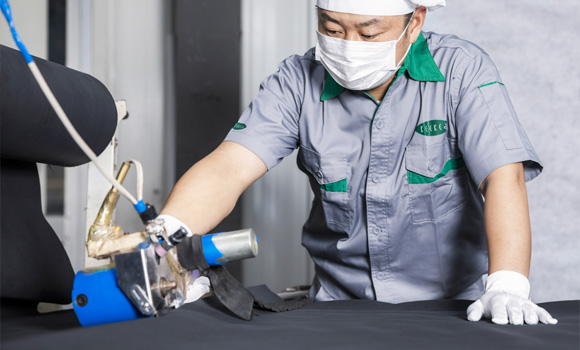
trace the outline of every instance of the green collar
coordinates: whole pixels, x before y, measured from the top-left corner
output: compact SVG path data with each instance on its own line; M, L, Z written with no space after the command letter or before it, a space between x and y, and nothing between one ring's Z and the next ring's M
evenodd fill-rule
M412 79L420 81L445 81L445 78L438 68L430 52L425 39L421 32L415 43L412 44L408 54L404 62L397 73L395 79L401 75L406 71ZM323 92L320 100L322 101L333 98L339 95L345 88L340 85L333 79L331 75L327 73Z

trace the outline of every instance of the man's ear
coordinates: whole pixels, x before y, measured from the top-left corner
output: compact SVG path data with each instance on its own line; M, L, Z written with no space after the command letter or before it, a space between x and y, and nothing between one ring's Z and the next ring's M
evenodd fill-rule
M409 40L411 44L417 40L425 21L427 10L425 6L421 6L416 9L415 14L409 26Z

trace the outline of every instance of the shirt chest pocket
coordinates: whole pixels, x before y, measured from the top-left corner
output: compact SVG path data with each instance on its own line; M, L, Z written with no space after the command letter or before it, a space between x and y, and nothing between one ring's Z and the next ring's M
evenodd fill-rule
M321 205L324 215L324 219L327 227L333 231L344 232L350 230L351 218L349 207L349 185L348 181L349 173L349 169L346 156L342 154L328 154L322 155L305 147L301 147L299 152L298 161L299 167L309 176L312 189L315 196L315 201L314 205Z
M406 147L405 164L407 172L407 182L412 224L420 224L438 221L446 217L464 206L468 197L468 174L462 157L453 140L445 139L442 143L431 145L410 146Z

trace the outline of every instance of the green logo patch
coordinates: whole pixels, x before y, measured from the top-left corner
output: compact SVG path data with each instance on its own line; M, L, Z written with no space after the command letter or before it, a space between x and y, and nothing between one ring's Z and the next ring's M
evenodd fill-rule
M246 124L242 123L239 123L239 122L235 124L233 128L235 130L241 130L246 128Z
M443 120L431 120L420 124L417 126L416 131L418 133L425 136L436 136L445 133L447 129L447 122Z

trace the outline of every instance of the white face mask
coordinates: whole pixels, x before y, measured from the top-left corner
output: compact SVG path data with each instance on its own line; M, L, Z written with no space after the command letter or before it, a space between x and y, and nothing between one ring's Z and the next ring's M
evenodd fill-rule
M400 67L410 49L410 45L400 62L396 64L396 46L406 32L408 27L414 16L414 13L403 32L397 40L382 42L350 41L326 36L317 31L318 39L315 51L315 58L320 61L337 83L349 90L367 90L372 89L386 82Z

